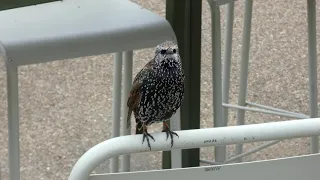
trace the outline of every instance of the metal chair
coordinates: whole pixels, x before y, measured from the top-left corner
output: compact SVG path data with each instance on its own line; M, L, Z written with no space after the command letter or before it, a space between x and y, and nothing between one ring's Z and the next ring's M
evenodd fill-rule
M0 54L5 57L7 77L8 103L9 159L9 176L10 180L16 180L20 179L19 136L19 114L18 81L18 67L24 65L42 63L64 59L103 54L108 53L116 53L115 56L113 94L113 127L112 136L116 137L120 135L120 121L121 109L120 105L121 89L121 81L122 55L124 55L124 100L126 98L132 82L132 59L133 54L132 50L153 47L166 40L175 40L175 35L169 23L163 18L127 0L66 0L1 11L0 12ZM111 162L111 172L118 172L118 158L113 158ZM123 171L129 171L129 156L123 157ZM129 134L130 130L123 128L123 135ZM123 112L127 111L126 106L123 106ZM123 121L123 126L127 123Z
M319 165L320 154L307 155L301 156L259 161L244 163L186 168L169 169L150 171L127 172L123 173L97 174L90 174L99 164L108 159L122 154L141 153L148 151L148 147L140 144L142 135L115 137L107 140L96 145L83 154L75 164L69 176L68 180L124 180L128 179L133 180L144 180L152 178L154 180L170 179L185 180L193 180L198 178L205 179L249 179L247 180L260 179L287 180L298 179L316 180L319 179L320 173L317 169ZM272 140L304 137L318 135L320 134L319 128L320 124L319 118L294 120L277 122L227 127L212 128L177 131L180 138L176 139L173 149L186 149L203 147L216 146ZM153 133L154 138L158 140L152 144L152 151L167 151L172 149L166 141L165 134L161 133ZM297 172L292 170L297 168Z
M243 27L243 39L241 57L240 77L238 103L237 105L229 104L230 69L231 63L232 41L232 33L234 10L234 2L237 0L207 0L211 8L212 28L212 47L213 79L214 113L214 123L215 127L222 127L227 126L228 120L228 109L231 108L237 109L237 125L243 125L245 121L245 111L251 111L258 112L286 117L297 118L313 118L318 117L317 94L317 61L316 38L316 0L307 0L307 10L308 14L307 18L308 26L308 54L309 52L308 63L309 91L309 103L310 115L301 114L281 109L258 104L251 102L247 102L246 98L247 92L247 85L249 61L250 37L251 28L252 8L253 0L246 0L245 3L244 22ZM281 141L275 140L244 153L242 151L242 144L237 144L236 149L235 156L228 159L226 159L226 146L215 147L215 162L204 160L200 161L211 164L220 164L234 162L241 162L243 157L277 143ZM221 56L221 38L220 33L221 29L220 20L220 6L226 4L227 4L226 18L225 47L223 60ZM311 137L310 150L311 153L319 153L319 138L316 136ZM222 60L223 62L223 67L221 67ZM253 107L245 107L248 105Z

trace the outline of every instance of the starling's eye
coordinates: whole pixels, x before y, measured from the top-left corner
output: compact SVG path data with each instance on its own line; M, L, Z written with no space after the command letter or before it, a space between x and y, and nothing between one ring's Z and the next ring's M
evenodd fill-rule
M166 52L166 50L161 50L160 52L161 54L165 54Z
M176 53L176 49L173 49L173 53Z

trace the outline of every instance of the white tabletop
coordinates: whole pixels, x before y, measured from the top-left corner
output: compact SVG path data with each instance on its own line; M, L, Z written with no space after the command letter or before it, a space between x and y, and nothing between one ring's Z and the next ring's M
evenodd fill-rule
M107 53L151 47L156 45L165 40L172 40L174 36L173 30L165 19L127 0L65 0L55 2L1 11L0 12L0 41L5 50L7 56L14 64L19 65L31 64L63 59L92 55L97 55Z

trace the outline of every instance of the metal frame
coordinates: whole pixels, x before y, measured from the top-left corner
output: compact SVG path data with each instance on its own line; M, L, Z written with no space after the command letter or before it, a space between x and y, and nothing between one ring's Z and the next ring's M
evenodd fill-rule
M116 137L120 136L121 108L121 88L122 68L122 60L123 62L122 56L122 52L119 52L115 54L114 61L113 83L113 87L112 98L113 96L112 103L112 137ZM113 172L118 172L119 168L119 161L118 157L113 157L110 162L110 171Z
M9 180L20 180L20 159L19 136L19 104L18 81L18 67L24 65L41 63L72 58L118 52L115 56L115 64L113 96L113 125L112 137L120 136L121 96L121 80L122 56L124 51L124 80L123 96L126 97L131 86L132 80L132 64L133 54L132 50L153 47L166 40L176 40L175 35L168 21L157 15L127 0L109 0L111 1L98 0L94 3L88 0L81 1L67 1L47 3L35 6L30 6L4 11L0 11L0 23L8 25L6 26L0 26L0 55L4 56L6 66L7 76L8 108L8 130L9 138L8 142L9 162ZM68 23L85 16L84 22L75 25L60 27L62 19ZM130 156L124 156L122 159L123 165L121 171L129 171L130 167ZM113 172L118 172L119 161L117 157L114 157L110 165ZM118 21L111 21L107 25L105 22L107 17L114 18L114 14L124 13L128 14L119 17ZM39 29L36 25L40 23L46 26L55 26L56 28ZM26 25L33 28L26 32L19 31ZM130 134L130 129L122 129L122 135ZM38 15L48 11L53 12L46 16L40 16ZM121 3L116 12L114 9L115 3ZM142 16L144 21L132 21L132 18L141 19ZM126 107L123 107L123 115L127 113ZM106 16L101 16L101 12L107 12ZM47 17L52 15L51 21L47 21ZM28 20L33 18L33 22ZM95 26L91 25L96 22ZM157 34L156 38L153 34Z
M253 0L245 0L245 8L243 30L243 40L241 56L240 81L238 101L238 105L229 104L229 95L230 73L232 45L232 30L234 11L234 0L207 0L211 8L212 28L212 51L214 99L214 124L216 127L227 126L228 118L228 108L232 108L237 109L237 125L241 125L245 124L244 117L246 111L258 112L286 117L303 119L306 118L313 118L318 117L317 104L317 66L316 33L316 0L308 0L307 4L308 18L307 16L308 26L308 50L309 54L308 58L309 94L309 102L310 116L285 110L258 104L246 101L249 62L250 40L252 9ZM212 164L220 164L234 162L241 162L243 157L280 142L281 141L273 141L243 153L242 144L237 144L236 147L235 156L226 160L226 150L224 146L219 147L215 147L215 161L201 160L199 161L202 162ZM219 6L227 3L226 20L225 46L223 73L221 78L221 47L220 26L220 11ZM319 153L319 141L318 136L311 137L310 153ZM221 85L221 80L222 78L222 88ZM253 107L247 107L248 105Z
M127 122L125 117L127 117L128 110L127 103L128 96L132 85L132 79L133 55L133 51L128 51L123 53L123 64L124 68L123 73L124 71L123 82L123 93L122 112L122 132L121 134L122 136L131 134L131 127L127 127ZM121 168L121 172L125 172L130 171L130 155L123 155L121 160L122 164Z
M242 143L246 143L262 141L286 139L305 137L320 135L320 118L315 118L313 119L293 120L268 123L255 124L239 126L234 126L214 128L191 130L177 131L180 138L176 140L172 149L167 141L164 133L153 133L152 135L157 141L153 142L152 147L152 151L166 151L174 149L187 149L203 147L226 145ZM107 174L90 176L91 172L101 163L110 158L125 154L149 152L148 145L139 143L141 142L142 135L134 135L130 136L123 136L107 140L96 145L83 154L75 164L70 174L69 179L70 180L107 179ZM122 179L126 177L125 179L148 179L152 176L155 179L172 179L173 177L164 172L171 172L176 171L175 175L180 174L180 179L191 179L195 176L189 173L187 176L183 176L185 169L178 169L174 170L168 170L148 172L138 172L133 176L131 171L130 173L110 174L113 178L109 179ZM223 171L227 174L233 174L238 176L249 173L236 173L236 171L241 171L241 165L234 164L234 169L231 171ZM312 173L309 178L320 178L315 176L314 175L320 172L316 170L318 166L313 163L313 168ZM300 174L302 169L305 169L306 163L301 163L303 159L294 163L303 166L297 173ZM255 168L256 170L270 174L265 168ZM213 177L215 173L208 170L209 172L206 177ZM292 166L285 165L287 166L282 166L284 169L288 169L292 172ZM151 175L153 172L157 172L162 173L155 176ZM314 162L319 165L319 160ZM275 168L280 172L283 170ZM250 172L254 173L251 168ZM223 167L230 166L231 165L227 165ZM293 174L291 173L284 173L287 174Z

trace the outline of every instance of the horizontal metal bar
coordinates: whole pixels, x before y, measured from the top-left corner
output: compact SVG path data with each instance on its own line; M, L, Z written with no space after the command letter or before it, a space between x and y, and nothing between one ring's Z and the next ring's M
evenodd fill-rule
M175 138L173 147L171 148L170 142L166 140L166 133L150 133L156 141L151 141L151 147L152 151L168 151L174 149L188 149L213 146L247 143L263 141L278 140L313 136L320 135L320 118L311 118L313 119L292 120L267 123L245 125L239 126L232 126L215 128L197 129L180 131L176 131L180 138ZM110 139L100 143L90 149L80 157L74 166L69 177L69 180L87 180L94 169L99 165L106 160L120 155L145 152L150 152L147 143L141 143L143 135L130 135L128 136L122 136Z
M245 103L251 106L257 107L269 110L277 112L281 112L289 114L297 115L305 118L310 118L310 116L304 114L298 113L293 112L277 108L272 107L259 104L251 102L247 102Z
M232 157L226 160L225 163L229 163L234 161L238 159L249 155L259 151L263 149L273 145L280 142L279 140L274 140L276 141L269 142L257 147L257 148L252 149L246 152Z
M212 165L218 165L221 164L214 161L212 161L201 159L200 158L200 162Z
M232 157L228 159L223 163L220 163L213 161L206 160L200 159L200 162L209 164L214 165L218 165L232 162L238 159L249 155L259 151L263 149L273 145L281 141L277 140L274 140L276 141L269 142L257 147L257 148L252 149L246 152Z
M235 0L210 0L208 1L213 1L214 2L216 6L220 6L223 5L233 2L237 1Z
M235 105L229 104L227 104L223 103L223 106L226 107L230 108L246 110L248 111L259 112L267 114L276 115L286 117L294 118L303 119L304 117L297 115L289 114L285 113L277 112L266 110L261 109L257 108L253 108L242 106Z

